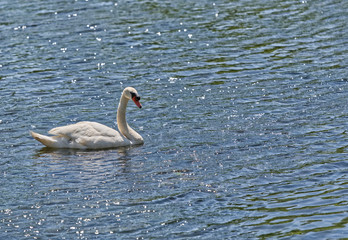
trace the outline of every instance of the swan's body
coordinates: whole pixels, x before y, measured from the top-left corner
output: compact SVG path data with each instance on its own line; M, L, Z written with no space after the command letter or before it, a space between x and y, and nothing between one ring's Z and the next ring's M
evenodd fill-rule
M46 136L30 131L31 135L37 140L48 147L55 148L93 149L98 149L113 148L132 145L143 144L143 138L126 123L126 109L128 101L132 99L139 108L141 108L140 99L137 92L134 88L128 87L123 91L118 108L117 115L117 124L120 132L117 131L100 123L85 121L65 126L54 128L49 131L49 133L55 136Z

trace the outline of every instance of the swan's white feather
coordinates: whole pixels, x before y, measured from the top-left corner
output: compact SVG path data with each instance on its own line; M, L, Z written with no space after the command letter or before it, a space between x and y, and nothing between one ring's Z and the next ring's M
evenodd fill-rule
M130 145L133 143L126 138L117 131L109 127L96 122L83 121L78 123L60 127L54 128L49 131L49 134L55 135L56 139L60 144L60 148L70 148L91 149L110 148Z

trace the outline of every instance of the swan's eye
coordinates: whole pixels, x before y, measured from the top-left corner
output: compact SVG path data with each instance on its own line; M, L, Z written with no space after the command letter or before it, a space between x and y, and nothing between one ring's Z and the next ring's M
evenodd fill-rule
M132 99L135 98L138 102L140 99L140 97L135 94L136 93L130 92Z

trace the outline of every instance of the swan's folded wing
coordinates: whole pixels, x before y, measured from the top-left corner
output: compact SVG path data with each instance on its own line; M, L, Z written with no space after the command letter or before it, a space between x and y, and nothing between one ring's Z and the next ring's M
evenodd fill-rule
M87 124L75 123L77 124L66 125L68 126L57 127L50 130L49 133L50 134L58 136L63 136L71 138L76 138L80 136L89 136L98 134L94 129L94 128Z
M117 131L104 125L94 122L80 122L78 123L69 125L61 127L54 128L49 131L49 133L56 136L66 140L68 144L69 144L75 148L83 148L96 149L116 147L122 146L126 146L132 143Z
M75 139L83 137L92 137L103 136L107 137L110 136L115 137L121 135L117 131L104 125L94 122L89 122L85 121L87 122L78 122L78 123L60 127L57 127L50 130L49 133L50 134L58 136L64 136L68 137L72 139Z

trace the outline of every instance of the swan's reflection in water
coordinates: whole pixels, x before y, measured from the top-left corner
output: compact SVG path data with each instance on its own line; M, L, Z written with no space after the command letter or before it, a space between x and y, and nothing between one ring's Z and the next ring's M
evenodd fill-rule
M121 155L126 155L127 150L132 148L130 147L120 147L115 149L95 150L90 150L70 149L58 149L46 147L44 147L37 151L35 155L35 157L39 158L47 154L59 159L63 156L75 155L76 156L85 156L102 155L106 152L117 152Z
M127 181L132 177L139 167L137 163L132 163L132 157L139 157L137 147L123 147L115 149L100 150L96 151L87 150L59 149L55 149L44 147L37 152L34 156L38 161L38 168L60 181L65 183L82 183L85 188L102 188L111 181L116 181L118 184L123 183L123 188L128 188Z
M34 154L34 158L49 158L53 160L63 160L86 161L100 160L103 159L109 160L113 159L114 160L119 160L122 164L131 159L131 158L128 152L132 151L135 147L120 147L115 149L97 150L91 150L69 149L58 149L43 147Z

